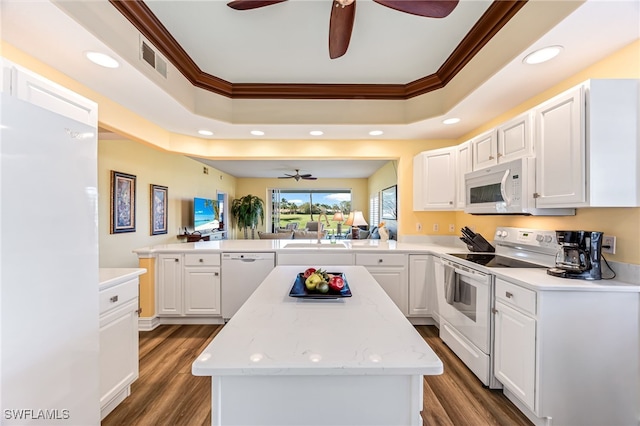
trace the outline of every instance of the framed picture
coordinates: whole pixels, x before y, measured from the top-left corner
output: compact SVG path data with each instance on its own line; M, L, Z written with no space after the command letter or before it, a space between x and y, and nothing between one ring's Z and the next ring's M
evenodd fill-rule
M110 230L111 234L131 232L136 232L135 219L135 214L136 206L135 202L136 190L136 176L111 170L111 211L110 218L111 228Z
M150 208L151 216L151 235L167 234L168 230L167 214L168 212L168 188L165 186L150 184L151 191L150 196L151 204Z
M381 219L388 219L397 220L397 185L381 190Z

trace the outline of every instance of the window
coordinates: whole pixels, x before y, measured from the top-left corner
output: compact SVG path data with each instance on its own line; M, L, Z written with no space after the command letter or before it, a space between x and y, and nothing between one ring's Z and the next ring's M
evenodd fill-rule
M270 214L271 232L284 228L289 224L297 223L297 229L304 229L307 222L320 220L324 225L324 229L335 232L337 228L338 221L333 219L335 212L342 212L345 220L351 208L351 193L350 189L318 190L300 190L272 189L271 194L271 209ZM288 225L291 227L296 225Z
M371 227L376 226L380 223L380 200L379 193L375 193L370 197L369 206L369 223Z

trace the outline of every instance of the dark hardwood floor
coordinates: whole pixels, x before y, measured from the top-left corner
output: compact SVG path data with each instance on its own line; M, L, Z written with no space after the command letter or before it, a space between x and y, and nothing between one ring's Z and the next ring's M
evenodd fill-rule
M208 325L165 325L149 332L140 332L140 353L139 378L132 386L132 394L102 421L102 425L169 425L174 426L211 425L211 397L210 378L193 376L191 372L191 363L220 330L222 326ZM479 381L446 346L439 338L437 328L430 326L416 326L417 330L442 360L444 364L444 374L439 376L426 376L424 382L424 406L423 417L425 425L467 425L471 426L492 425L532 425L500 392L484 388Z

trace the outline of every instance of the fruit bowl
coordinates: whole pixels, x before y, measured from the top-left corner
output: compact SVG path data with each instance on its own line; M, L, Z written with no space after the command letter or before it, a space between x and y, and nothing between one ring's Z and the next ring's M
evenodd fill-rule
M344 274L340 272L329 272L328 274L341 277L343 279L344 285L342 289L338 291L330 289L325 293L315 290L309 290L305 285L306 278L304 277L304 273L297 274L295 281L290 291L289 296L294 297L314 299L332 299L343 298L352 296L347 280Z

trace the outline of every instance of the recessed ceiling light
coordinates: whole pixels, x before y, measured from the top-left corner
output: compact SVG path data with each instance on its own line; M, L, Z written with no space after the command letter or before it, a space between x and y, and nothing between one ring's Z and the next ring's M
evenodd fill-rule
M524 63L529 64L537 64L545 62L550 60L557 56L561 52L564 47L557 45L555 46L551 46L539 49L527 55L523 60Z
M461 121L460 118L449 118L444 120L443 119L443 124L448 125L459 123Z
M324 134L324 132L319 130L312 130L314 131L310 131L310 135L315 136L320 136Z
M380 130L372 130L374 131L370 131L369 134L371 136L379 136L383 134L384 132Z
M262 136L266 133L265 132L258 130L252 130L250 133L255 136Z
M103 53L96 52L90 51L86 51L85 55L89 60L98 65L108 68L119 68L119 62L110 56Z
M199 130L198 133L203 136L212 136L213 134L213 132L208 130Z

